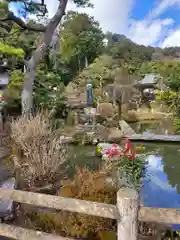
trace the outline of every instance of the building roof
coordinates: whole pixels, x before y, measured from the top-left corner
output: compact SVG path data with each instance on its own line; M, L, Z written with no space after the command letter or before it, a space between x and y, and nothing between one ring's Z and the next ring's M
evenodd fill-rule
M7 73L0 73L0 86L4 85L2 86L7 85L8 85L9 82L9 78Z
M158 80L159 77L160 79L160 75L158 74L149 74L145 76L139 83L144 84L156 84Z

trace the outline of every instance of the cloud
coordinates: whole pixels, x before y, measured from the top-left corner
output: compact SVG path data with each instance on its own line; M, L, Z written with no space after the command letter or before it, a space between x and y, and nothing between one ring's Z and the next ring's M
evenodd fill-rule
M148 163L148 167L153 170L156 171L162 171L163 173L163 169L162 158L161 156L149 155L147 158Z
M174 20L171 18L161 19L160 16L168 9L174 7L180 7L180 0L160 0L162 1L158 1L158 3L155 8L152 9L149 13L146 18L146 20L141 21L141 25L138 30L138 26L134 31L134 35L130 36L133 41L133 38L136 43L140 43L146 45L154 45L158 42L160 47L180 46L179 38L180 36L180 29L174 30ZM136 34L139 33L139 35Z
M94 9L86 8L77 8L72 2L72 0L69 0L68 3L67 10L73 10L81 12L85 12L90 15L94 16L95 20L99 21L100 25L105 32L110 31L126 35L129 38L138 44L149 45L156 46L154 45L160 44L161 47L180 45L179 36L180 38L180 27L174 30L174 21L171 17L163 19L161 16L166 10L172 7L180 7L180 0L156 0L156 4L154 8L149 10L145 18L140 20L136 20L131 16L133 8L136 4L136 0L114 0L110 1L98 0L91 0L92 4L94 4ZM52 17L56 11L58 6L58 0L45 0L49 13L49 17ZM18 14L18 10L13 7L13 11Z
M75 5L70 1L69 0L67 10L76 10L80 12L85 12L95 17L96 20L100 22L101 26L105 32L106 31L110 30L113 32L122 32L126 31L126 29L128 22L129 16L132 10L134 2L134 0L125 0L127 1L121 0L114 0L110 1L98 0L91 0L91 2L94 6L94 8L93 9L89 8L81 8L77 9ZM50 0L44 0L47 5L49 13L49 16L52 16L56 10L58 5L58 1L57 0L53 0L49 1Z
M161 46L162 48L176 46L180 47L180 29L178 29L170 33L168 37L166 37L166 39L162 42Z
M49 14L49 17L52 17L56 11L58 6L59 1L57 0L45 0L45 5L46 3Z
M132 10L134 6L135 2L134 0L116 0L110 1L98 0L100 1L95 0L91 0L94 6L94 9L87 9L81 8L77 9L74 4L68 4L68 9L72 10L76 10L80 12L85 12L90 15L94 16L94 17L100 24L104 32L109 31L120 33L125 35L135 42L139 44L148 45L152 45L159 40L159 38L163 33L163 28L173 24L173 19L168 18L163 20L157 20L153 21L149 19L147 19L140 21L136 21L130 18Z
M165 30L167 30L169 26L173 24L174 23L173 19L168 18L166 19L162 19L164 20L159 19L152 21L145 20L139 21L132 21L127 32L127 36L133 41L138 44L146 45L152 45L158 41L160 37L162 37L165 33L164 29Z
M106 31L119 32L125 32L128 24L128 20L134 5L134 0L125 0L127 1L121 0L114 0L110 1L98 0L91 0L91 2L94 6L94 8L79 8L77 9L74 4L70 3L69 5L68 3L68 9L71 10L76 10L80 12L84 12L92 16L94 16L95 20L99 21L100 24L102 28L106 33Z
M27 15L28 15L26 9L25 11L25 7L24 3L20 2L10 2L8 6L10 11L12 11L16 17L21 17L22 20L26 21Z
M180 0L161 0L159 4L158 3L157 7L152 10L149 15L152 19L153 18L160 16L163 13L170 7L175 7L173 6L180 7Z
M98 1L94 0L90 0L94 5L94 9L78 9L78 11L82 12L84 11L89 14L95 17L95 19L99 21L102 28L105 32L110 31L119 33L124 34L130 39L138 44L149 45L155 45L163 39L168 35L169 31L174 25L174 19L170 18L161 19L159 16L168 8L176 5L180 6L180 0L173 0L169 1L165 0L160 1L158 5L148 13L145 19L137 21L132 18L130 18L132 10L135 4L135 0L126 0L128 1L120 0L106 1L100 0ZM68 9L77 10L73 4L69 4Z

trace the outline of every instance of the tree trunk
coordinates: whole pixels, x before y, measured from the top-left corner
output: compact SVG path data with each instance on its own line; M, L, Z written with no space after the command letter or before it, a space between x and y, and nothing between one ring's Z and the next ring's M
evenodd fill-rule
M80 74L81 71L81 63L79 55L77 56L78 62L78 68Z
M44 57L50 45L54 31L55 31L62 18L65 14L65 11L68 0L61 0L59 4L59 6L56 13L52 19L48 23L42 39L40 44L37 48L33 53L31 57L28 61L26 65L27 68L24 81L24 84L21 97L22 110L22 114L24 117L28 117L32 114L33 102L33 89L35 78L36 72L36 68L37 66Z
M118 102L118 124L121 119L122 115L122 99L120 98Z
M85 57L85 68L89 67L88 66L88 60L86 56Z
M21 100L22 112L22 116L29 117L32 115L33 101L33 87L35 78L36 70L33 62L34 62L32 57L28 62L27 64L25 76L23 90L22 89Z

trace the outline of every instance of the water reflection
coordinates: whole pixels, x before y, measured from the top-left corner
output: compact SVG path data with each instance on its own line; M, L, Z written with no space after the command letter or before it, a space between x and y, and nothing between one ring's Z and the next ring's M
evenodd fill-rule
M141 195L144 206L152 207L167 208L180 208L180 196L179 192L180 182L180 176L179 172L180 168L180 153L177 147L169 146L164 146L159 151L162 155L149 155L147 158L148 165L147 166L147 176L145 180L141 191ZM178 225L173 225L172 227L179 230L180 226Z
M171 120L169 119L165 119L162 121L143 121L129 124L134 129L136 133L145 133L145 132L157 134L174 134L175 130Z
M146 152L156 152L159 154L152 154L147 157L147 163L148 161L147 170L147 176L144 182L141 192L141 196L144 206L164 208L180 208L180 146L178 145L155 144L151 143L146 144L142 143L138 143L137 146L142 144L145 146ZM102 164L101 159L95 156L95 147L89 146L84 147L80 146L70 146L72 152L72 156L69 161L69 176L73 177L74 173L76 172L75 169L76 166L82 167L86 167L92 170L96 170L100 168L101 164ZM180 230L180 226L173 225L173 228Z
M161 156L150 155L147 159L148 163L147 170L147 177L144 183L144 185L142 189L141 195L143 199L143 202L145 206L156 207L172 207L172 201L176 202L176 196L175 198L175 199L172 199L172 194L174 193L176 195L176 188L173 188L168 182L168 176L163 170L164 168L163 159ZM180 202L180 195L179 197L179 204Z

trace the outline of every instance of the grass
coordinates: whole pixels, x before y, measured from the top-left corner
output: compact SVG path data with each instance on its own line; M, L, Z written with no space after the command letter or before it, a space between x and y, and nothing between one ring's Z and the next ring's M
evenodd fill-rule
M54 181L57 176L61 174L63 165L70 156L70 154L67 147L62 144L57 133L51 129L50 124L47 117L42 114L38 114L37 116L29 120L25 119L21 117L11 123L11 137L13 152L12 161L13 159L14 168L18 171L20 175L22 180L30 187L36 185L45 185L45 183L49 183Z

